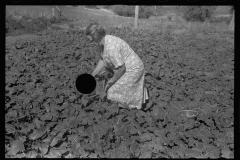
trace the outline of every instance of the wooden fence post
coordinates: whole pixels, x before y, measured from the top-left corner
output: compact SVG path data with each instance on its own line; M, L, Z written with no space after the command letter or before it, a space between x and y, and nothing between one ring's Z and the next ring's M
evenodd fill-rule
M136 6L135 9L135 29L137 29L138 25L138 18L139 10L139 6Z
M58 11L58 18L61 19L61 14L62 16L60 8L57 7L59 6L55 6Z
M57 6L56 7L57 11L58 9L58 14L60 18L65 18L66 20L69 19L65 17L62 13L61 9Z
M53 6L52 11L52 16L55 17L55 11L53 10L55 10Z
M232 19L230 23L229 28L231 31L234 31L234 23L235 19L234 15L235 17L235 12L233 10Z

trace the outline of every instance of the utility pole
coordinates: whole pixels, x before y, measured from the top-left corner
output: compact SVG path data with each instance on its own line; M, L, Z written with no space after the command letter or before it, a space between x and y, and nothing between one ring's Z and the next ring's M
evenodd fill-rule
M138 18L139 10L139 6L136 6L135 9L135 29L137 29L138 25Z

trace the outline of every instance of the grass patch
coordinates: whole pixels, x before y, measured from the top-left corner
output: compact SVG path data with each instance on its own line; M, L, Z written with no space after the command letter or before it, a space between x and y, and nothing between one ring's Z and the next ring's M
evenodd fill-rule
M54 17L50 18L44 17L36 17L32 16L28 13L23 14L16 12L12 13L8 13L7 12L6 19L5 25L6 23L5 30L6 36L16 36L24 34L32 34L40 32L45 30L52 26L54 24L58 24L62 23L62 21L61 19L57 19Z

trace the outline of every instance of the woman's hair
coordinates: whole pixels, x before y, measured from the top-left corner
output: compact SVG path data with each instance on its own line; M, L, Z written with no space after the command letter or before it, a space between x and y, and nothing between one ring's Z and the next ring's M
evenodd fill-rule
M86 35L89 36L93 37L96 36L97 40L101 40L106 34L106 33L103 27L101 25L100 26L98 22L93 22L95 23L91 23L86 29Z
M95 37L97 41L100 41L106 34L106 33L103 27L99 25L99 23L97 22L93 22L95 23L91 23L86 29L86 35L88 36ZM98 45L98 52L100 53L99 56L102 52L103 54L104 49L104 45Z

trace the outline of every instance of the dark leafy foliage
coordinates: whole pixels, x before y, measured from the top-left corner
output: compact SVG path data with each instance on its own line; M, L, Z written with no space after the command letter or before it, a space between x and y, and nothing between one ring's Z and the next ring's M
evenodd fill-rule
M111 28L107 30L108 34L115 35L125 40L142 59L146 70L146 85L149 91L149 101L141 110L125 108L119 108L116 103L100 98L103 90L103 83L113 74L107 72L97 79L97 87L95 92L86 96L77 92L74 83L76 78L79 74L92 72L98 61L96 54L98 50L95 46L88 44L83 31L73 29L66 31L46 31L39 33L35 36L23 37L6 37L5 98L5 157L34 158L38 157L51 158L64 158L87 157L94 158L101 157L120 158L141 157L148 158L175 157L184 158L188 157L217 158L223 157L228 158L233 158L233 113L234 49L232 44L223 37L218 39L208 35L199 38L190 34L180 35L175 35L170 32L133 31L129 28ZM194 112L194 116L188 115Z

